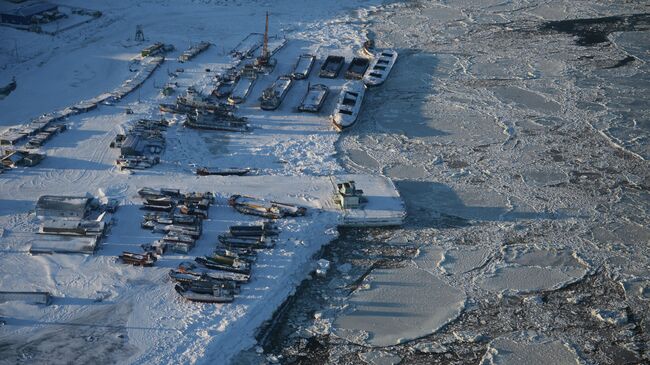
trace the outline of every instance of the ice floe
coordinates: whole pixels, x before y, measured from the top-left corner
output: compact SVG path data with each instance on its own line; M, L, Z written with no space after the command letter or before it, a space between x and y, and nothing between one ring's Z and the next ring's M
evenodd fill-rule
M481 365L555 365L584 364L574 349L567 343L557 339L552 339L534 332L521 332L500 337L490 342L486 353L481 360Z
M572 251L566 250L533 249L520 247L513 248L509 247L503 250L504 261L494 266L489 274L477 279L480 286L486 289L507 294L522 294L559 289L571 283L579 281L587 274L589 266Z
M369 284L367 289L359 289L351 294L348 307L336 319L333 324L333 333L353 343L371 346L388 346L402 343L434 333L446 324L458 317L465 305L466 298L464 292L450 286L430 273L412 266L404 268L386 269L374 269L365 282Z

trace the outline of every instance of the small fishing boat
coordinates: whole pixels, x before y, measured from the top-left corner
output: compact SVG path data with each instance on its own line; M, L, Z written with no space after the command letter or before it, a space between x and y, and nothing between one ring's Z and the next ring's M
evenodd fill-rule
M165 242L178 242L191 245L194 245L195 241L195 239L188 235L181 234L176 232L169 232L164 236L162 240Z
M222 256L240 260L245 261L251 263L256 260L256 253L254 250L246 248L232 248L218 247L214 249L213 255L218 256Z
M136 266L153 266L157 259L153 254L149 252L140 254L124 251L119 257L124 263L129 264Z
M230 114L217 113L201 112L197 110L194 114L189 115L188 119L183 123L187 127L197 129L216 130L234 132L246 132L250 130L250 126L245 118L240 118Z
M179 212L185 215L194 216L200 217L201 218L206 219L208 218L208 214L207 207L201 207L189 205L181 205L177 208L179 208Z
M331 117L331 119L336 129L340 131L353 125L356 121L365 92L366 87L362 82L356 81L350 81L343 85L338 102Z
M260 107L264 110L274 110L278 108L284 99L286 95L291 87L293 82L292 78L288 76L280 76L270 87L264 90L260 99L261 103Z
M345 74L345 79L354 79L358 80L362 79L365 73L368 68L370 62L369 59L360 57L354 57L349 65L347 70Z
M234 226L230 226L230 233L234 236L277 236L279 233L279 229L273 224L269 222L265 222L261 225L248 225Z
M190 286L190 284L182 283L177 283L175 286L175 290L183 297L191 301L207 303L229 303L234 300L234 296L228 291L219 287L214 286L211 293L206 293L201 291L197 291Z
M252 170L249 168L228 168L206 167L201 167L196 169L196 174L200 176L218 175L219 176L231 176L229 175L242 176L247 174Z
M190 110L199 109L209 111L222 112L224 113L231 112L235 109L233 105L223 103L216 99L215 98L202 96L195 88L189 87L185 95L177 96L176 103L178 111L185 110Z
M311 54L302 54L298 59L295 65L292 73L292 77L296 80L300 80L305 79L308 77L311 70L315 62L315 56Z
M274 247L275 243L275 239L268 239L264 236L255 237L249 236L235 236L231 234L223 234L218 236L218 241L227 247L238 247L256 249L265 249Z
M120 156L116 161L116 165L122 170L128 169L133 170L141 170L150 168L159 163L158 157L152 158L145 156Z
M394 65L398 56L397 52L393 50L384 50L376 55L363 78L363 82L368 86L377 86L383 84L385 80L386 80Z
M306 208L295 205L263 200L248 196L238 195L234 195L229 198L229 204L241 213L260 216L272 219L277 219L289 216L302 216L306 214Z
M233 281L237 283L247 283L250 279L250 274L245 274L237 273L226 271L216 270L210 269L196 262L182 262L178 267L177 271L197 276L205 276L217 280L224 280Z
M147 197L143 204L143 209L157 211L170 212L174 207L174 202L169 199L169 197Z
M196 275L178 270L171 269L168 275L171 279L177 282L189 284L193 291L202 292L206 292L216 286L232 293L237 295L240 291L239 283L229 280L214 279L204 274L202 275Z
M345 58L342 56L329 55L321 67L320 71L319 76L323 78L336 78L345 63Z
M235 273L246 274L250 274L251 268L250 263L244 261L232 259L228 259L224 257L220 257L216 258L208 256L204 257L196 257L195 261L201 265L213 270L218 270L231 272Z
M181 196L180 189L167 188L153 189L155 188L144 187L137 191L138 195L144 198L158 198L163 196L173 198L177 198Z
M316 84L314 85L310 85L299 107L299 111L310 112L318 112L324 103L329 93L329 89L326 85L322 84Z

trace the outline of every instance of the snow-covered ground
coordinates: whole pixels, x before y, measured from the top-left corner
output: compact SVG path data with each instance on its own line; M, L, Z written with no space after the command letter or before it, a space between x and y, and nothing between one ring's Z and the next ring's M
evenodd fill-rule
M113 106L100 105L98 109L68 119L69 130L53 138L42 149L48 156L38 167L8 171L0 175L0 243L0 279L2 290L41 290L51 292L55 297L50 307L9 302L0 304L2 356L0 362L55 363L225 363L236 353L255 344L254 333L313 268L312 255L338 235L335 228L341 217L331 204L333 185L328 175L344 173L334 157L338 135L327 120L333 96L318 114L300 114L295 111L310 81L326 82L335 96L343 81L312 78L295 83L279 110L267 113L258 109L260 92L280 75L289 73L299 54L309 52L323 59L330 51L350 57L365 38L359 26L372 2L329 1L301 4L289 1L93 1L62 1L65 5L90 7L103 12L101 18L51 37L2 27L0 37L9 41L0 43L0 81L15 76L19 87L0 102L0 127L11 127L114 89L130 77L129 62L144 46L160 40L177 48L143 86ZM175 79L183 89L192 85L207 91L215 74L234 63L227 52L251 32L263 32L265 11L270 11L270 32L289 39L287 45L276 54L279 63L272 73L259 78L247 100L237 114L248 117L255 130L244 134L189 130L176 123L166 132L167 144L160 166L128 175L113 167L119 151L109 148L110 141L136 118L159 118L158 103L172 101L175 96L161 97L159 88L171 79L167 72L184 68ZM186 302L175 293L166 271L191 257L212 252L218 234L234 223L255 221L228 208L225 198L234 192L298 203L311 209L307 217L282 220L280 242L275 249L260 253L252 279L232 305L200 305ZM116 262L116 256L124 250L139 251L139 244L151 242L156 236L138 227L142 213L136 191L143 186L179 188L183 191L213 191L220 195L204 226L204 234L190 256L166 256L153 268L135 268ZM100 191L123 204L115 216L115 223L100 250L93 256L70 255L34 256L27 254L29 242L35 238L38 223L32 210L39 195L96 193ZM192 173L195 166L251 166L259 176L235 178L198 177ZM209 41L214 45L188 63L174 61L184 49L199 41ZM133 40L137 23L143 26L146 42L138 43ZM131 108L135 114L127 115L124 109Z

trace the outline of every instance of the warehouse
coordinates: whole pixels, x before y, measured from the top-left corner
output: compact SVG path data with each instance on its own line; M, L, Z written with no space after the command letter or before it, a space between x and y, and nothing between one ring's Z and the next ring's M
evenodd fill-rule
M0 19L2 23L22 25L28 25L36 23L42 23L44 19L56 18L58 11L58 7L57 5L44 2L36 2L19 8L4 10L0 13Z

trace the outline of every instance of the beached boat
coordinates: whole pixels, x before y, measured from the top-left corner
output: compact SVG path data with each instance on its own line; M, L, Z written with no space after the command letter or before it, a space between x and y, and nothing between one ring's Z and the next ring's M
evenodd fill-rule
M197 109L196 113L189 115L187 120L184 122L184 126L191 128L198 129L216 130L234 132L245 132L250 131L250 126L245 118L240 118L230 114L199 112Z
M264 236L255 237L249 236L235 236L229 233L227 234L223 234L218 236L218 241L226 247L235 247L257 249L264 249L271 248L275 246L275 239L269 239Z
M162 224L153 224L152 231L156 233L175 233L181 235L189 236L195 239L199 239L202 233L201 225L196 226L196 227L184 225L166 224L168 225Z
M147 187L143 187L137 191L138 195L143 198L156 198L165 196L172 198L177 198L181 196L180 190L171 188L162 188L156 189Z
M345 79L354 79L358 80L362 79L368 68L370 62L369 59L360 57L354 57L352 61L351 61L345 74Z
M168 275L171 279L176 282L189 284L193 291L200 292L210 292L212 288L216 286L232 293L237 295L240 291L239 283L229 280L214 279L204 274L200 275L196 275L192 273L188 273L180 270L171 269Z
M226 280L233 281L237 283L247 283L250 279L250 274L245 274L237 273L226 271L216 270L210 269L197 262L191 262L182 262L178 267L177 271L197 276L206 276L212 279L219 280Z
M358 81L350 81L343 85L338 102L331 117L331 119L335 127L340 131L353 125L356 121L362 102L366 88L364 84Z
M323 78L336 78L345 63L345 58L342 56L329 55L321 67L320 71L319 76Z
M248 196L238 195L232 195L229 200L229 204L241 213L260 216L272 219L277 219L289 216L301 216L306 214L306 208L295 205L263 200Z
M280 76L270 87L264 90L260 99L261 103L260 107L264 110L274 110L278 108L284 99L286 95L291 87L293 83L292 77L287 76Z
M149 252L143 254L139 254L125 251L119 257L124 263L129 264L136 266L153 266L157 259L153 254Z
M324 103L329 93L329 89L326 85L320 84L316 84L314 85L310 85L305 95L302 100L300 105L298 109L305 112L318 112Z
M253 263L256 259L256 253L253 249L245 248L232 248L218 247L213 251L213 255L218 256L222 256L240 260Z
M249 74L249 75L240 78L232 90L228 98L228 102L232 104L239 104L245 101L253 86L256 80L254 76Z
M159 103L159 111L164 112L176 114L187 114L194 113L196 109L196 108L189 107L184 105L174 104L161 103L160 105Z
M265 222L261 225L250 225L230 226L230 233L234 236L277 236L279 233L279 229L273 224L269 222Z
M179 242L181 243L193 245L195 243L195 239L188 235L181 234L176 232L169 232L164 236L162 240L165 242Z
M215 258L209 256L205 257L196 257L195 261L201 265L209 269L225 271L236 273L245 274L250 274L251 268L250 263L243 261L230 259L230 260L219 258Z
M179 208L179 212L186 215L195 216L202 218L208 218L208 214L207 207L206 208L194 206L185 205L181 205L177 208Z
M363 82L368 86L377 86L382 84L386 80L394 65L398 56L397 52L393 50L384 50L376 55L363 78Z
M116 161L116 165L122 170L128 169L135 170L141 170L145 169L150 168L160 162L158 157L153 158L145 156L120 156Z
M292 73L292 77L297 80L300 80L308 78L310 72L315 62L315 56L311 54L302 54L298 59L295 65Z
M229 303L234 300L234 296L228 291L219 287L213 287L212 293L207 293L199 292L195 291L189 284L181 283L177 283L175 286L175 290L183 297L191 301L207 303Z
M196 174L200 176L216 175L221 176L228 176L232 175L241 176L248 174L251 170L250 168L229 168L207 167L201 167L196 169Z
M210 97L203 97L198 91L192 87L189 87L185 95L178 96L176 100L177 110L187 110L191 111L197 109L209 111L221 112L226 113L231 112L235 109L233 105L223 103Z
M169 212L174 208L174 202L169 199L168 197L164 197L158 198L149 197L144 201L143 205L143 209L150 210L158 211Z

